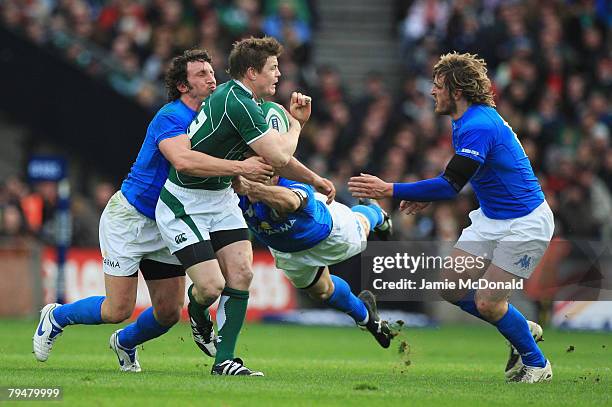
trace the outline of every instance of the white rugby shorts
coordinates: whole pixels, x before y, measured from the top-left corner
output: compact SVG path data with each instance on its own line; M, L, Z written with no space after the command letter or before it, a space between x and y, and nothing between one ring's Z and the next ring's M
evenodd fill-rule
M286 253L269 248L275 260L275 264L278 269L282 270L296 288L305 288L313 282L320 267L336 264L362 252L366 248L367 235L356 214L348 207L335 201L327 206L332 216L333 226L329 236L312 248L298 252ZM327 197L317 193L315 198L325 203Z
M507 272L522 278L529 278L546 251L554 232L554 216L549 206L545 200L543 203L527 215L519 218L503 220L493 219L486 217L480 208L469 213L471 225L464 229L455 247L476 256L481 256Z
M205 240L210 240L210 233L225 230L245 229L247 226L238 204L240 199L231 187L221 190L190 189L178 186L169 180L165 183L156 207L156 220L163 239L173 254L183 248Z
M103 273L114 276L129 276L138 271L141 260L148 259L167 264L180 265L178 259L170 253L162 237L155 221L138 212L127 200L120 190L111 197L100 218L99 231L100 247L103 259Z

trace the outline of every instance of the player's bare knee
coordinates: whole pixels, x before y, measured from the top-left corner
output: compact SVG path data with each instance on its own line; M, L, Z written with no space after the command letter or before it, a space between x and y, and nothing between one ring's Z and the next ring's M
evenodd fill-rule
M475 302L478 312L487 320L491 321L495 321L499 319L501 311L504 307L506 301L498 301L487 298L479 298L477 297Z
M221 294L223 290L225 285L223 280L215 280L209 284L201 286L196 285L197 289L195 292L193 292L195 299L197 302L203 305L208 305L213 303Z
M250 264L245 262L240 264L235 265L231 270L228 270L227 277L227 285L233 288L239 289L246 290L250 287L251 282L253 278L253 273L252 268Z
M308 295L313 299L322 302L328 300L334 292L334 288L333 284L330 279L330 281L321 281L307 290Z
M220 272L218 273L207 273L204 275L195 275L192 279L194 286L192 290L192 294L197 303L207 306L211 305L221 294L225 286L225 280Z
M181 312L181 307L177 305L172 306L171 303L163 306L158 309L156 307L155 312L156 319L159 324L167 327L176 324L180 320Z
M128 319L132 315L133 311L133 306L123 304L113 305L111 306L103 312L103 318L104 322L113 324L120 323Z

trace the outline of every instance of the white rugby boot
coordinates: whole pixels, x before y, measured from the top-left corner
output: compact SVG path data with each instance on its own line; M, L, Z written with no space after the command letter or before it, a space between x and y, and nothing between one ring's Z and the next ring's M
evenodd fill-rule
M553 380L552 379L553 374L551 364L547 359L545 367L535 367L524 365L522 367L519 371L514 377L508 381L512 382L535 383Z
M114 351L117 356L119 363L121 371L134 372L141 372L141 368L138 359L137 350L136 348L130 349L124 347L120 345L118 338L118 334L123 329L119 329L112 334L110 338L110 348Z
M505 369L505 376L507 380L511 380L521 369L524 366L520 355L516 348L509 343L510 348L510 352L507 363ZM531 333L536 343L536 344L543 341L543 331L542 327L538 324L532 321L527 321Z
M52 315L52 311L62 305L57 303L50 303L42 308L39 323L33 337L33 352L38 361L45 362L48 358L55 340L62 334L63 330L55 324Z

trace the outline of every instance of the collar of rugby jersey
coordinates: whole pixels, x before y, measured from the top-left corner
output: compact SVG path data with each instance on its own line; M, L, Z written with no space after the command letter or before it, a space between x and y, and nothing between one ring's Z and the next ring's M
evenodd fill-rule
M233 81L239 85L242 88L255 100L254 93L245 85L240 81L236 79L233 79Z

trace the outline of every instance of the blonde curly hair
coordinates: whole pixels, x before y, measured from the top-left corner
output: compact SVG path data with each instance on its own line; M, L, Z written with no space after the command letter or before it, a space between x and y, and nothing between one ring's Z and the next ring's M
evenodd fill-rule
M443 76L445 85L451 94L456 90L460 90L464 98L469 102L473 104L483 104L491 107L495 107L494 96L490 80L487 76L487 63L476 54L463 53L465 54L460 54L455 51L441 56L440 59L434 67L432 73L432 78Z

